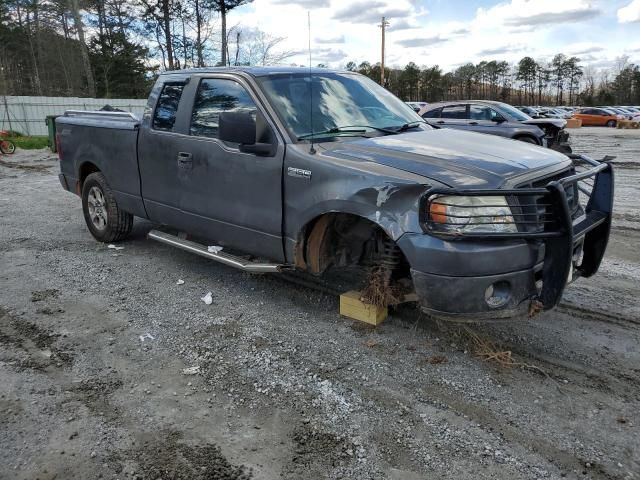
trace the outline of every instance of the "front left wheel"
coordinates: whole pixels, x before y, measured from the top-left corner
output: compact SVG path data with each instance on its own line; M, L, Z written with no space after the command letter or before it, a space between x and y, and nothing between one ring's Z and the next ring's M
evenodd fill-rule
M97 172L89 175L84 182L82 192L82 202L84 217L88 228L92 235L99 241L107 243L122 240L127 237L133 227L133 215L120 209L118 206L112 191L102 173Z

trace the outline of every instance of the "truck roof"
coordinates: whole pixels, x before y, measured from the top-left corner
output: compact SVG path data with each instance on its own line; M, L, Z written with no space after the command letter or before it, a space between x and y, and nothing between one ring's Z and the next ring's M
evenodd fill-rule
M195 74L240 72L249 74L255 77L279 74L309 74L336 73L344 73L344 70L335 70L324 68L315 68L288 66L256 67L252 66L248 67L235 66L231 67L213 67L193 68L181 70L176 70L164 72L160 75L176 75Z

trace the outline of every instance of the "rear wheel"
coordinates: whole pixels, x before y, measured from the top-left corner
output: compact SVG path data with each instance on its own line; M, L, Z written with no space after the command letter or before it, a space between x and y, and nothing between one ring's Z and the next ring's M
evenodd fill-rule
M102 173L97 172L89 175L83 184L82 195L83 212L88 229L95 238L102 242L112 242L121 240L127 237L133 226L133 215L122 210L118 206L112 191Z
M4 154L12 154L15 152L16 148L14 143L8 140L3 140L1 141L0 142L0 152Z
M608 122L607 120L606 126L612 128L616 127L616 123L618 123L614 120L609 120Z

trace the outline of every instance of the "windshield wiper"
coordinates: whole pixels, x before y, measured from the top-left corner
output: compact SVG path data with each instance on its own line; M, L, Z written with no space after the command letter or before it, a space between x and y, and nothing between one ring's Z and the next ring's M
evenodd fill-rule
M369 129L387 134L394 134L398 131L387 128L379 127L368 125L346 125L348 126L335 127L331 129L325 131L306 134L299 136L297 140L305 139L309 138L313 136L320 136L329 134L346 133L353 133L362 134L367 133L367 129Z
M333 134L351 133L361 135L366 133L368 128L369 129L390 135L400 133L409 129L418 127L418 125L427 122L421 121L416 121L404 124L399 127L379 127L368 125L351 125L339 127L335 127L326 131L309 133L299 136L298 140L308 139L312 137Z
M366 129L355 127L347 126L345 127L334 127L334 128L319 132L313 132L299 136L298 140L308 139L309 138L318 136L319 137L332 134L355 134L360 135L366 133Z
M399 133L404 132L410 129L419 127L420 123L421 124L427 123L423 121L415 121L408 123L404 124L395 130L393 130L393 133Z

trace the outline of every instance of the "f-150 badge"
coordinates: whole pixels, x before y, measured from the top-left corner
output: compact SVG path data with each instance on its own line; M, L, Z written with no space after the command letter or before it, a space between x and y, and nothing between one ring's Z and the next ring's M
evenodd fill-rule
M301 168L288 167L288 175L294 177L300 178L304 178L310 180L311 178L312 173L310 170L300 169Z

